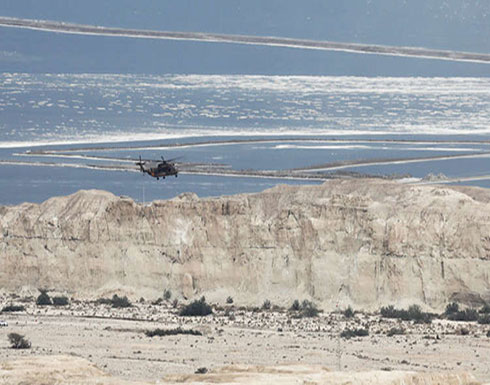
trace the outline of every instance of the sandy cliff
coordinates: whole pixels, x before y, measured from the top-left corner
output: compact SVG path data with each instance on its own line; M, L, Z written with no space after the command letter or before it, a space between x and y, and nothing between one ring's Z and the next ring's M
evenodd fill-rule
M201 199L190 193L168 201L157 201L144 206L102 191L81 191L70 196L53 198L41 204L24 204L13 207L0 207L0 286L7 290L18 290L24 286L50 288L81 296L96 296L119 290L131 295L158 296L167 288L188 298L204 293L210 299L223 301L230 294L237 302L260 303L267 298L274 303L290 304L291 299L310 298L328 308L352 304L355 308L376 309L385 304L405 305L418 303L439 311L451 299L477 306L483 300L490 300L490 191L474 188L405 185L377 180L330 181L320 186L280 186L257 194Z

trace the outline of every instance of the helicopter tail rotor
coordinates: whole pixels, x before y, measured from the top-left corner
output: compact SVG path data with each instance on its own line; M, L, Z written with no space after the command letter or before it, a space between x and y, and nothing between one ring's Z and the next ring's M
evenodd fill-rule
M143 162L141 158L141 154L139 157L139 162L134 163L139 166L141 171L144 172L145 172L144 168L143 167L144 164L146 164L146 162Z

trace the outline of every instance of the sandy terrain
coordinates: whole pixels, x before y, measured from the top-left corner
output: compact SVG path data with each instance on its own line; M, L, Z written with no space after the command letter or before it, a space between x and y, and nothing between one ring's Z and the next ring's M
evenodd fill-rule
M383 319L376 315L358 313L350 320L338 313L321 313L319 317L297 319L285 311L262 311L242 310L227 305L206 317L180 317L169 303L154 305L147 302L135 303L132 308L114 309L107 305L75 301L64 307L38 307L32 302L21 303L26 307L26 312L1 314L0 319L6 320L9 326L0 328L0 362L22 357L36 357L44 355L71 355L87 359L108 374L128 380L153 382L172 374L192 374L199 368L205 367L211 372L228 365L315 365L343 371L380 369L386 371L397 370L431 372L467 372L473 374L480 382L490 382L490 338L486 336L490 326L469 322L456 322L436 319L429 325L416 325L411 322ZM179 327L201 331L203 336L183 335L160 337L147 337L143 331L159 328L169 329ZM15 350L9 347L7 334L13 332L24 334L32 343L31 349ZM369 328L369 336L344 339L338 335L346 328ZM387 331L394 327L405 329L404 335L387 336ZM0 299L1 308L13 301L11 297L4 295ZM469 333L462 336L461 328ZM12 303L20 304L18 299Z

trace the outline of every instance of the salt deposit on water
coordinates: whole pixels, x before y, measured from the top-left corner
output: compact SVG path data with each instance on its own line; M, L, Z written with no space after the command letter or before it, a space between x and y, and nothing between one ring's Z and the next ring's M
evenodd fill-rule
M187 75L146 76L142 75L2 74L0 78L0 143L3 148L21 145L127 141L210 135L403 135L485 135L490 133L490 78L374 78L290 76ZM63 101L62 106L49 100Z
M334 169L324 164L355 161L356 165L343 165L342 170L378 175L397 174L422 178L429 173L443 173L450 178L473 178L481 187L488 184L487 154L490 146L490 78L382 78L310 76L177 75L52 74L2 73L0 79L0 184L10 187L3 189L2 203L18 203L26 200L39 202L51 196L72 193L81 188L101 188L139 200L169 198L190 190L202 196L258 191L274 186L279 181L242 178L207 176L188 176L158 184L134 174L96 169L91 164L103 161L92 158L101 155L131 160L140 155L148 159L184 157L186 162L211 163L218 161L234 170L278 170L302 168ZM17 157L20 153L45 147L62 149L93 146L108 147L103 154L80 149L80 159L57 157ZM256 140L247 143L238 139ZM182 144L178 149L169 145Z

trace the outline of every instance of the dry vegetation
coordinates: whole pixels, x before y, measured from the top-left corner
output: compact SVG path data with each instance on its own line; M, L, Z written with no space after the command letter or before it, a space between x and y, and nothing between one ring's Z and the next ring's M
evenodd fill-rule
M25 356L53 354L76 355L87 359L112 375L133 379L153 380L163 373L175 373L188 374L234 364L261 365L303 364L308 365L320 365L334 369L349 370L369 369L431 371L468 371L483 381L490 382L490 368L487 361L490 356L490 326L477 321L452 321L447 313L430 316L431 323L417 321L421 316L416 308L406 311L416 319L405 320L405 315L393 318L356 311L350 308L334 313L320 312L312 302L296 302L287 307L276 306L269 301L268 305L248 308L237 306L224 299L222 304L209 304L203 299L173 306L170 299L152 302L140 300L127 307L113 307L113 301L82 301L72 300L65 306L36 305L35 298L25 299L2 296L0 306L5 307L22 303L25 309L20 312L5 312L0 316L10 324L0 329L0 361ZM33 344L29 349L12 349L6 336L10 333L17 333ZM180 314L191 304L199 311L210 306L212 313L207 315L185 316ZM476 310L480 317L487 316L485 307ZM315 309L313 317L302 313L304 309Z

